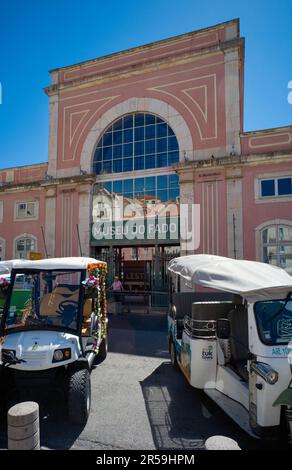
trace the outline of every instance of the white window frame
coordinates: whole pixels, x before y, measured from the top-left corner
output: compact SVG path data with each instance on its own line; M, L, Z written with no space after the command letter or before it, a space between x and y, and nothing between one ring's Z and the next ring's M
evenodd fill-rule
M262 262L264 262L263 255L263 248L264 246L262 242L262 235L264 230L270 228L268 227L276 226L278 231L278 226L287 226L292 228L292 220L282 219L274 219L265 222L257 227L255 232L256 238L256 260ZM284 245L288 245L287 241L286 243L281 243Z
M292 194L284 195L278 195L278 179L290 178L292 179L291 171L287 172L267 173L259 176L255 178L255 203L264 203L271 202L276 203L280 201L283 202L292 202ZM275 180L275 195L271 196L261 196L261 182L269 180Z
M21 221L34 220L38 220L39 214L39 201L37 200L24 200L22 201L16 201L15 203L14 216L14 221ZM20 217L18 213L19 209L18 209L21 204L23 205L34 204L34 215L32 216L27 215L21 216Z
M14 239L13 243L14 249L14 257L17 259L19 259L17 255L17 254L19 251L17 249L17 243L22 239L29 239L33 240L35 244L35 248L34 251L37 251L37 239L34 235L28 234L21 234L23 235L19 235ZM21 258L24 259L28 259L26 258ZM26 249L25 252L28 253L30 252L26 252Z

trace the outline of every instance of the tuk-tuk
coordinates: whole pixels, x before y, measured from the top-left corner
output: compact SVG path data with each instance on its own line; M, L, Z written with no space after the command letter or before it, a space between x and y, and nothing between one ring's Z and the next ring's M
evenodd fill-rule
M279 432L284 429L286 435L292 442L292 277L282 269L268 264L244 260L237 260L211 255L190 255L176 258L170 261L168 267L172 280L171 303L168 316L168 334L169 348L172 364L180 369L193 387L201 389L225 411L237 424L254 437L271 437L283 434Z
M68 404L68 414L71 421L80 424L85 424L89 416L91 396L90 371L94 362L101 362L107 356L107 322L105 285L107 264L92 258L72 257L70 258L58 258L24 262L20 260L11 262L8 288L5 282L6 295L1 322L0 341L0 359L2 392L8 400L13 391L36 387L48 387L61 388ZM20 287L18 279L23 277L23 282Z

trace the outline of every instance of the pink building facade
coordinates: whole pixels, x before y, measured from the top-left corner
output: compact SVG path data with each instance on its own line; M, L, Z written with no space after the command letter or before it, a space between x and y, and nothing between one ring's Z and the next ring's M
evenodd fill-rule
M271 262L292 270L292 126L244 133L243 125L244 91L244 40L240 35L238 19L215 26L49 72L52 81L45 91L49 99L50 124L48 164L0 170L0 258L28 257L30 251L41 252L43 256L95 255L100 248L98 240L92 238L93 202L96 187L106 188L109 193L121 194L130 199L152 196L157 201L200 205L200 239L196 252ZM134 257L131 244L121 240L107 244L114 248L123 247ZM179 239L164 244L170 251L181 243ZM148 248L151 244L141 240L132 245ZM140 251L147 258L152 249Z

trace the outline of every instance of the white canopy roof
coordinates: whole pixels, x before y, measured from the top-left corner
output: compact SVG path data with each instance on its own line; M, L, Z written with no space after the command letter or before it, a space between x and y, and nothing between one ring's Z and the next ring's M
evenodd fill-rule
M87 269L88 265L92 263L100 262L106 264L102 261L99 261L93 258L85 257L66 257L62 258L56 258L44 259L32 261L26 260L24 265L23 260L14 260L12 264L12 269L23 269L21 268L30 269L44 270L75 269Z
M14 259L12 260L0 261L0 275L3 274L10 274L11 271L14 264L14 263L18 262L25 263L29 262L26 260Z
M251 301L285 298L292 289L292 277L284 270L278 267L263 263L245 260L238 260L212 255L190 255L172 259L168 266L169 271L179 275L186 280L187 285L191 287L197 285L228 292L239 294Z

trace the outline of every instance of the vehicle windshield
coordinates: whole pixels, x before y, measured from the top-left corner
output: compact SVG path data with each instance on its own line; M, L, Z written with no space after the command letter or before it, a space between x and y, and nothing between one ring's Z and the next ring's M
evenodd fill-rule
M7 333L11 330L36 328L47 329L53 328L77 330L78 309L81 284L81 271L50 271L27 272L27 271L22 274L17 274L12 285L12 292L8 304L5 309L5 329Z
M292 300L288 300L274 300L257 302L254 307L256 319L261 339L266 345L288 344L292 339Z

